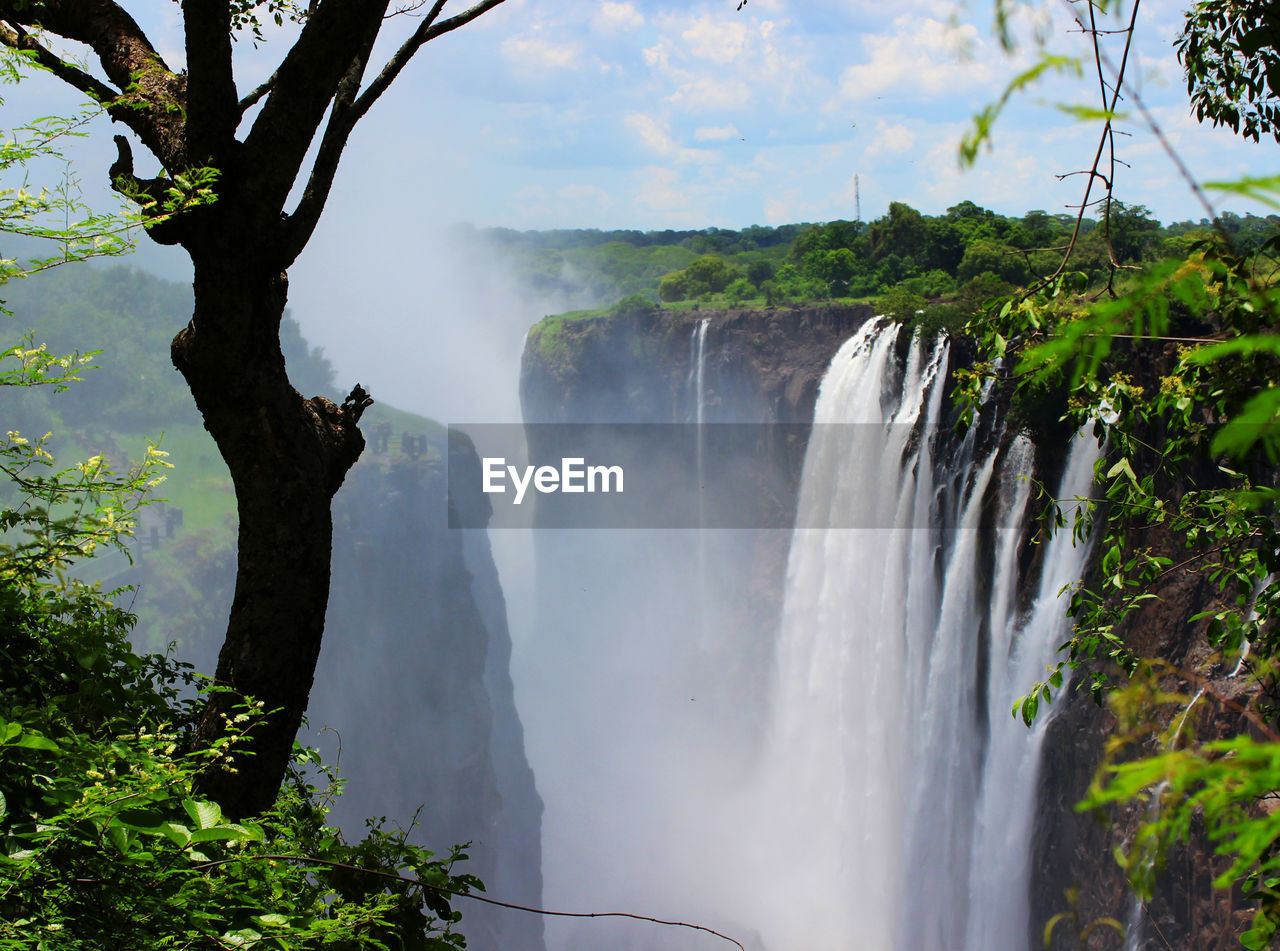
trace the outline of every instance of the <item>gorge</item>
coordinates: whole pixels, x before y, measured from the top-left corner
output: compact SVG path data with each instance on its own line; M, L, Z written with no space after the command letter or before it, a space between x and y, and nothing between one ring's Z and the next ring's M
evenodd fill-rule
M436 423L378 405L367 416L369 447L336 501L333 596L306 741L319 743L349 781L333 816L351 833L370 815L419 824L412 837L434 849L470 840L470 868L498 899L559 910L620 910L703 924L739 938L750 950L1038 948L1044 923L1071 910L1084 922L1121 915L1141 921L1129 947L1209 947L1239 920L1239 905L1213 899L1201 840L1171 863L1150 903L1135 903L1111 854L1131 842L1141 809L1118 810L1105 824L1077 810L1104 752L1109 720L1084 691L1064 694L1030 732L1008 714L1013 700L1039 679L1066 634L1059 590L1081 574L1089 549L1071 547L1069 531L1041 544L1032 478L1063 497L1088 494L1093 443L1007 413L994 396L962 435L947 393L971 357L966 344L879 320L868 305L813 305L767 309L641 308L546 318L529 333L520 378L531 463L561 458L566 427L633 428L649 434L640 455L669 458L669 485L697 488L694 507L675 491L639 510L638 528L594 528L572 495L540 498L534 531L491 528L489 500L452 482L455 472L481 472L481 451ZM129 426L165 424L180 464L169 507L144 517L133 569L110 580L137 584L143 643L179 639L182 655L204 670L231 590L222 530L227 490L202 460L198 426L150 368L105 379L88 400L106 437L63 417L75 439L125 441ZM475 948L705 947L708 936L610 920L554 919L463 904L464 930ZM1177 619L1210 599L1202 576L1167 583L1136 634L1150 656L1186 657L1195 632ZM121 292L138 327L161 326L179 291L130 272L87 273L88 293ZM325 361L301 344L290 365L322 387ZM24 427L42 426L49 407L20 408ZM1223 725L1198 713L1189 722L1205 736ZM1073 947L1069 922L1056 932L1055 948ZM655 452L668 437L683 440L681 453ZM470 529L448 527L449 500Z
M760 478L737 502L763 512L785 486L786 529L536 531L538 611L522 679L539 685L520 707L542 798L545 898L550 907L608 907L625 899L637 910L718 928L760 949L1029 949L1041 946L1046 920L1073 910L1085 921L1121 913L1132 901L1111 852L1133 834L1133 814L1105 828L1074 811L1099 763L1107 713L1070 690L1029 730L1009 710L1042 675L1069 632L1064 591L1086 573L1089 547L1064 529L1045 542L1038 526L1044 510L1032 482L1050 487L1071 524L1073 498L1090 496L1098 445L1087 435L1033 444L993 401L962 436L946 393L964 349L875 318L867 308L809 307L773 311L671 312L542 323L529 334L521 377L525 417L529 421L763 425L813 421L808 438L764 447L753 463ZM567 927L548 924L548 947L687 947L687 940L602 922ZM1216 913L1193 906L1188 883L1173 872L1147 910L1164 936L1195 936ZM700 450L683 477L707 483L733 478L721 457ZM1188 635L1152 614L1151 640L1173 653ZM530 459L552 458L559 447L531 426ZM1064 926L1053 947L1073 947Z

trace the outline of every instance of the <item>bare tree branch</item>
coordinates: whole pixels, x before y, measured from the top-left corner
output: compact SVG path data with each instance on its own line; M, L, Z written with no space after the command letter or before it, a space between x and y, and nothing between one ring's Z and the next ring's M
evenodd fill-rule
M95 53L109 81L116 87L109 98L112 117L130 127L167 168L179 167L186 164L182 113L185 107L186 79L170 70L133 18L113 0L44 0L40 3L0 2L0 17L13 28L38 26L51 33L88 45ZM83 73L65 64L59 76L82 90L86 84ZM108 87L98 83L96 91L98 99Z
M1082 31L1091 36L1101 92L1102 105L1107 117L1089 170L1068 174L1086 174L1088 178L1083 197L1079 205L1072 233L1058 267L1043 283L1050 283L1064 273L1080 236L1085 212L1092 204L1105 203L1104 223L1108 255L1112 266L1107 291L1113 291L1114 272L1117 266L1109 237L1110 206L1115 167L1113 120L1129 58L1137 15L1141 0L1134 0L1129 23L1126 29L1118 31L1126 34L1124 52L1118 69L1113 69L1114 79L1108 84L1103 72L1105 66L1111 66L1099 41L1100 31L1095 28L1093 1L1088 2L1090 25L1086 25L1075 12L1071 0L1064 0L1073 11L1072 15ZM1099 179L1104 183L1105 196L1095 202L1090 200L1094 182ZM1109 145L1111 158L1110 177L1101 173L1098 168Z
M220 866L239 862L258 861L286 861L340 869L373 877L400 882L453 896L471 899L495 906L544 916L582 918L624 918L673 927L678 927L701 931L743 948L742 944L734 938L703 925L664 919L628 912L570 912L544 909L507 902L477 894L430 883L419 878L400 875L396 873L315 857L277 853L267 853L215 860L193 866L194 871L203 871Z
M404 42L383 68L373 82L349 102L335 102L302 198L290 218L290 229L286 249L286 260L293 260L305 245L315 227L328 196L341 154L354 126L395 79L419 49L432 39L465 25L505 0L484 0L457 16L436 23L448 0L434 0L432 6L410 38Z
M16 50L29 51L35 54L36 62L51 73L106 107L120 96L118 91L63 60L25 31L20 24L0 23L0 42Z
M356 104L357 113L362 116L377 98L382 94L422 45L439 36L463 26L504 2L504 0L483 0L462 13L433 25L445 4L445 0L437 0L431 10L415 32L388 61L379 75L361 95Z
M238 107L241 114L245 112L269 93L274 86L278 75L274 71L270 77L239 101Z

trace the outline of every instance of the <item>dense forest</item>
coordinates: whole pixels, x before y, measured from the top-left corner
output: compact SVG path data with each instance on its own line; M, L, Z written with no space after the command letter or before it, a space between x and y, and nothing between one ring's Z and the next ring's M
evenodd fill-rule
M1024 285L1055 268L1075 226L1076 216L1033 210L1019 217L1004 216L963 200L939 215L925 215L903 203L892 202L884 215L870 222L844 221L679 232L593 231L516 232L504 229L455 228L456 241L487 243L513 259L520 280L533 290L581 296L584 291L606 306L635 293L664 304L756 307L825 300L854 301L874 299L895 291L929 303L968 305ZM1106 226L1084 217L1072 259L1073 269L1096 281L1109 275L1112 255L1120 266L1184 258L1189 250L1218 232L1208 219L1160 224L1145 207L1117 204ZM1218 223L1242 251L1254 250L1275 234L1280 217L1225 212Z

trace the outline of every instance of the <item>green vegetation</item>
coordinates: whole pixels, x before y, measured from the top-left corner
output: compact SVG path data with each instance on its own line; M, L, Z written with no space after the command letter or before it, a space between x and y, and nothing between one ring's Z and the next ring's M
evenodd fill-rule
M225 615L234 587L237 507L229 472L195 409L188 390L166 357L170 338L187 320L192 308L191 289L120 264L65 267L4 287L14 317L7 318L13 335L31 331L55 350L70 351L78 342L96 353L90 362L99 366L68 391L52 398L46 388L26 387L6 392L6 427L27 434L53 433L46 446L57 455L72 457L104 456L116 469L127 470L140 462L149 437L156 439L176 467L160 491L164 504L149 508L139 539L133 543L133 581L146 590L137 607L133 641L160 651L173 642L185 651L207 640L211 619ZM296 321L286 316L281 327L282 346L291 377L304 392L338 399L333 367L320 349L308 346ZM376 402L361 419L367 439L382 428L390 434L386 454L367 450L359 465L384 465L398 452L400 434L407 432L442 441L444 432L440 423ZM99 577L114 578L130 566L128 559L118 555L84 567ZM167 519L181 517L180 527L170 536ZM150 530L158 525L158 545L152 545Z
M670 309L772 308L780 305L861 302L904 320L916 320L924 329L957 331L990 301L1054 272L1075 226L1074 216L1035 210L1010 218L963 200L938 217L925 215L902 203L892 203L886 214L868 224L848 221L790 225L774 229L755 226L737 232L715 229L698 232L481 232L481 236L515 259L517 274L533 291L556 291L569 296L586 294L606 302L642 298ZM1242 250L1255 250L1276 233L1280 217L1224 214L1213 224L1206 219L1161 225L1146 208L1113 201L1106 227L1086 217L1073 248L1072 267L1083 292L1115 279L1115 264L1125 268L1185 260L1218 227ZM549 316L534 331L540 350L551 359L564 358L563 323L619 313L612 303L602 307Z
M298 749L275 801L255 822L235 822L194 791L195 776L211 762L223 760L263 718L260 705L240 707L224 735L207 746L193 739L200 704L190 696L191 672L165 655L137 655L127 641L134 618L117 605L119 594L79 580L81 562L104 550L128 551L126 541L137 524L139 505L169 467L163 452L149 448L136 468L120 474L99 456L58 472L46 443L11 433L0 445L0 460L11 498L0 510L0 623L6 635L0 642L0 948L12 951L89 948L354 948L438 949L464 947L448 897L481 887L476 878L451 871L464 856L457 848L443 862L375 822L362 840L351 844L325 820L342 783L312 750ZM0 354L0 386L63 385L83 366L84 358L52 358L45 349L17 347Z
M93 560L105 554L128 562L143 503L173 468L164 452L133 434L178 419L169 443L195 458L204 474L179 494L197 528L170 549L194 540L199 557L228 557L227 543L204 545L220 502L199 506L227 482L224 468L193 416L189 396L158 356L191 309L190 292L126 269L61 268L57 284L26 275L124 249L129 220L86 214L71 192L10 194L0 208L0 228L27 241L50 239L57 253L38 247L23 262L0 260L7 307L40 324L42 335L71 346L112 347L120 362L64 393L100 354L53 356L47 345L28 342L0 350L0 386L8 416L0 451L0 785L0 950L31 951L113 948L439 949L464 947L449 898L481 887L477 879L451 870L465 856L458 848L442 861L376 820L359 842L349 842L325 820L343 784L314 751L297 748L256 821L234 821L196 788L199 775L245 746L270 712L251 699L234 706L216 739L196 739L206 697L216 691L166 654L137 654L129 642L136 620L123 606L130 594L86 579L111 573ZM50 119L0 142L0 167L9 168L51 153L76 122ZM287 321L281 346L320 391L330 388L332 369ZM52 450L55 430L68 432L61 445L89 447L84 462L59 470ZM0 59L0 79L17 76L12 59ZM157 627L182 620L161 615Z
M1118 204L1103 178L1105 224L1064 247L1051 273L968 319L964 330L978 342L979 363L962 377L958 396L970 417L989 381L1033 415L1050 407L1070 425L1087 427L1105 448L1093 495L1066 530L1094 537L1096 564L1070 597L1074 631L1059 661L1012 711L1030 724L1070 677L1114 714L1100 770L1081 810L1125 806L1137 827L1116 855L1137 895L1148 902L1174 848L1185 847L1187 888L1207 880L1229 893L1214 924L1220 946L1234 935L1246 949L1271 948L1280 925L1280 826L1273 803L1280 783L1280 495L1275 472L1280 450L1280 239L1276 220L1222 214L1198 224L1159 229L1139 210ZM1197 114L1254 139L1276 130L1277 13L1273 4L1207 1L1189 9L1178 47ZM1115 144L1111 126L1118 97L1141 109L1141 93L1123 85L1128 42L1118 66L1104 62L1095 45L1093 69L1103 88L1099 157ZM1136 9L1090 3L1086 31L1130 34ZM1280 179L1219 184L1221 192L1254 196L1280 208ZM1149 656L1152 618L1173 642L1161 646L1171 656ZM1009 85L1014 92L1052 61L1042 49L1039 61ZM1242 931L1232 917L1242 898L1253 908L1252 924ZM980 116L973 146L988 134L995 108ZM1109 251L1106 275L1095 273L1099 239ZM1129 25L1113 31L1101 18L1117 11Z

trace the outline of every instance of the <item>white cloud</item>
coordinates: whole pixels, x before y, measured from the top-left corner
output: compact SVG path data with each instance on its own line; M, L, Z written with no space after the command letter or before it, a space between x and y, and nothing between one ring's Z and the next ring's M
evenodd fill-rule
M893 21L893 33L864 35L862 42L866 55L865 60L844 70L840 79L840 94L845 100L862 101L888 95L893 97L950 94L963 89L991 85L997 73L992 63L1001 60L1000 54L988 50L976 27L971 24L954 24L933 18L899 17ZM968 55L960 56L961 49L968 51Z
M676 106L690 112L729 111L746 107L751 100L751 90L745 81L732 76L721 77L709 76L700 76L680 85L666 100Z
M895 155L909 151L916 143L916 135L903 124L891 125L883 119L877 119L873 140L864 152L864 157L869 159L882 155Z
M789 20L762 20L755 16L726 19L720 16L667 13L655 19L661 33L658 41L644 50L645 61L651 70L655 89L671 89L665 100L686 112L725 111L775 108L805 111L816 96L810 95L798 103L796 93L799 89L810 93L822 83L811 71L805 39L795 32Z
M631 2L613 2L605 0L595 14L594 21L597 29L603 32L612 33L633 31L644 25L645 21L644 17Z
M737 137L741 137L738 129L732 124L722 126L698 127L693 134L696 141L723 141Z
M538 72L559 69L575 69L581 66L582 49L577 43L559 43L550 41L536 34L512 36L502 43L500 49L503 56L514 66L519 69Z
M687 49L693 57L721 65L741 64L751 44L752 32L749 22L740 20L726 22L722 16L704 16L693 20L681 33Z
M639 113L633 113L626 116L624 120L626 127L636 133L648 149L662 157L681 163L714 161L718 156L712 151L688 148L679 144L672 138L665 124L650 116Z

